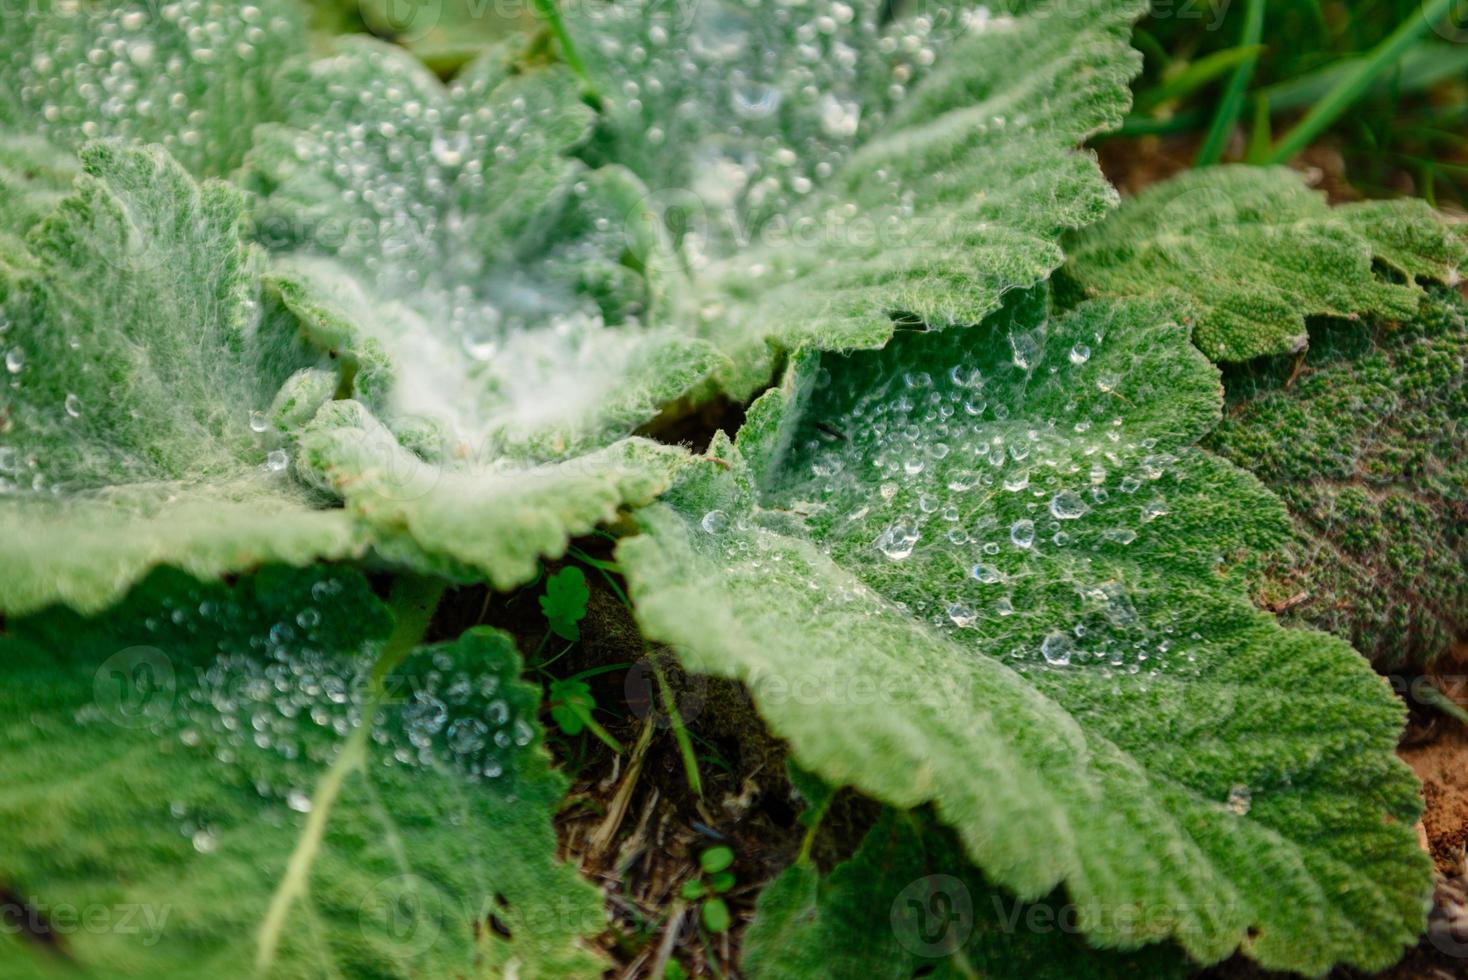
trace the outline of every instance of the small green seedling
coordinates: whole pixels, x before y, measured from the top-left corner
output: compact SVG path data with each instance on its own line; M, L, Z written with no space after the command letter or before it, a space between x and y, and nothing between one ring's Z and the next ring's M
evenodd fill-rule
M723 933L729 929L732 919L727 905L721 895L729 891L735 883L735 875L729 870L735 859L730 847L720 845L706 849L700 855L701 876L685 882L681 892L683 899L701 902L700 915L704 927L714 933Z
M581 674L570 678L553 680L549 685L549 700L551 717L561 731L570 736L579 735L585 728L615 752L622 752L622 745L594 719L592 713L597 707L595 698L587 682Z
M548 621L551 630L559 637L574 642L580 639L579 623L586 615L589 593L584 573L576 566L567 566L548 578L545 593L539 600L542 610Z

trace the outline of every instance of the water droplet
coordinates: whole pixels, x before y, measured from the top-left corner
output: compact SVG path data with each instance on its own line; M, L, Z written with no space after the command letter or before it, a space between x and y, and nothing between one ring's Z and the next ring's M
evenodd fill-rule
M1012 360L1015 366L1023 370L1030 370L1038 363L1041 353L1040 347L1034 336L1030 334L1018 334L1010 333L1009 338L1012 350Z
M217 848L217 838L206 829L200 829L192 834L191 839L192 846L201 854L210 854Z
M306 793L298 789L292 789L287 793L286 800L287 805L291 810L301 813L309 813L313 805L311 800Z
M700 522L700 526L705 533L712 535L718 535L723 533L727 530L729 523L728 517L722 510L711 510L704 515Z
M947 615L954 625L960 628L968 628L973 626L977 618L977 614L975 610L967 606L955 602L947 607Z
M1142 516L1143 520L1149 522L1166 515L1170 511L1165 500L1158 498L1150 502L1142 509Z
M249 425L252 431L259 433L265 432L268 427L268 423L264 412L257 410L251 412L249 418Z
M1036 532L1034 521L1027 519L1021 519L1012 524L1010 530L1010 539L1015 546L1026 549L1032 546Z
M1091 350L1087 345L1078 343L1073 347L1069 353L1069 359L1071 363L1078 366L1087 362L1091 356Z
M268 455L264 467L267 471L276 472L283 471L287 466L289 462L289 458L286 452L280 449L276 449L271 451Z
M483 749L488 731L488 726L483 722L475 718L465 718L456 721L449 726L447 733L448 745L453 752L462 755L469 755Z
M922 533L917 527L906 523L897 523L885 530L877 539L876 546L890 561L901 561L910 556Z
M1106 540L1123 545L1127 545L1133 542L1137 536L1136 532L1130 529L1124 528L1112 528L1103 533Z
M74 393L68 393L65 398L64 403L64 408L67 415L73 418L78 418L81 414L81 399Z
M320 624L322 617L320 612L314 608L306 608L299 613L296 618L298 625L304 629L310 629Z
M982 584L996 584L1004 580L1004 573L994 566L980 564L976 564L971 571L971 576Z
M1056 518L1062 520L1075 520L1084 515L1089 509L1088 505L1076 494L1071 491L1060 491L1053 496L1049 504L1050 513Z
M861 108L856 102L840 100L833 93L827 93L822 97L819 109L821 125L828 135L841 138L849 137L855 134L859 127Z
M1248 787L1242 784L1236 784L1230 789L1225 806L1229 811L1238 816L1245 816L1251 808L1251 793Z
M509 708L507 703L502 700L494 700L488 707L488 715L491 723L497 726L505 724L509 718Z
M1074 640L1069 633L1061 631L1052 631L1046 635L1042 641L1040 651L1045 660L1051 665L1064 666L1070 664L1074 646Z
M14 374L18 374L23 369L25 361L25 355L23 350L19 348L13 348L6 354L5 361L5 365L9 373Z

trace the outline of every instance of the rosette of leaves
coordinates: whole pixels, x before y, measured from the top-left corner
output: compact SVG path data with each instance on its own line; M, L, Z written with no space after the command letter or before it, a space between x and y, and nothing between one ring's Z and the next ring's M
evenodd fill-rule
M568 538L615 516L619 506L648 502L663 488L682 453L625 436L706 377L720 359L707 343L646 322L657 305L657 239L627 215L638 199L631 177L613 167L592 171L568 156L591 124L570 72L552 66L513 71L503 50L474 62L447 88L403 52L370 40L347 39L332 57L301 64L283 80L292 110L287 122L260 127L244 179L259 194L256 234L275 254L267 279L272 296L297 319L306 335L347 364L356 401L332 404L305 427L298 467L307 479L344 498L384 553L429 568L510 587L531 579L540 554L559 554Z
M485 575L504 588L533 575L533 559L624 506L645 503L667 486L678 460L644 443L619 441L670 399L712 395L708 378L741 395L769 376L771 350L880 344L904 316L947 325L974 321L1007 289L1032 284L1059 264L1058 235L1097 217L1114 195L1077 142L1120 117L1136 58L1124 42L1134 3L1095 3L1081 16L1014 15L909 19L883 26L875 9L816 11L800 24L782 15L777 34L759 35L748 10L725 24L713 48L705 26L676 25L665 8L576 10L559 36L571 70L514 65L509 47L478 58L446 88L400 51L360 39L288 75L290 119L260 129L245 180L259 194L258 233L274 254L270 287L315 340L349 362L358 407L330 407L303 436L298 466L307 479L346 499L382 552L446 574ZM683 163L704 160L701 143L733 135L715 121L751 76L726 63L733 48L775 58L761 68L824 87L828 99L790 99L781 113L752 112L738 124L774 155L810 170L789 189L797 197L823 182L820 210L912 234L937 214L949 225L924 249L873 247L841 228L812 248L722 237L701 242L669 218L665 180L695 195L707 184ZM768 194L733 209L756 224L797 209L795 197ZM647 110L677 130L646 135L665 150L641 156L627 133ZM812 72L808 34L829 23L832 77ZM1032 71L1019 78L993 60L1023 49ZM662 58L643 63L629 45L642 36L659 41ZM539 546L510 552L516 527L529 524ZM702 268L711 248L748 268ZM773 266L789 286L771 291L759 270ZM835 317L800 312L797 301L814 300ZM953 35L954 57L939 60L947 31ZM796 284L792 262L813 277ZM650 102L628 97L645 83Z
M1196 344L1216 361L1254 360L1227 372L1228 411L1208 445L1257 475L1286 501L1296 521L1291 543L1262 570L1256 586L1262 604L1346 638L1384 668L1420 664L1448 652L1468 625L1468 599L1463 590L1465 497L1463 403L1467 365L1462 299L1444 287L1457 285L1468 256L1462 232L1420 201L1371 202L1331 207L1289 170L1236 167L1198 172L1155 186L1079 239L1066 273L1086 291L1146 295L1171 288L1186 292L1197 306Z
M1347 643L1318 632L1283 629L1248 601L1248 571L1289 537L1287 512L1256 479L1196 445L1222 408L1218 374L1193 346L1170 301L1098 301L1059 315L1039 291L1017 297L973 330L900 334L880 353L796 357L782 385L756 402L736 442L717 445L724 466L707 465L642 517L645 532L617 549L645 632L676 647L688 668L743 680L766 721L805 769L901 808L931 804L990 882L1031 901L1063 886L1090 943L1127 950L1170 938L1201 964L1241 951L1266 966L1318 974L1339 961L1376 969L1395 961L1421 930L1429 867L1412 828L1420 808L1414 780L1393 754L1403 708Z

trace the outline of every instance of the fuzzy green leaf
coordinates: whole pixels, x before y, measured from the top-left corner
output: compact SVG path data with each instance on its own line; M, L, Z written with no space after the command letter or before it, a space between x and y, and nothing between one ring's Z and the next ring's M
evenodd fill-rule
M1091 949L1075 931L1075 912L1059 894L1029 906L993 888L976 872L950 834L926 824L919 815L885 811L852 856L824 876L807 863L789 867L761 893L755 919L744 940L742 964L750 977L866 976L894 980L906 980L925 967L924 976L1074 980L1141 976L1151 980L1188 975L1187 961L1175 948L1155 947L1130 956Z
M1041 294L1029 294L975 330L898 337L880 354L797 359L787 383L755 404L738 447L722 446L728 469L710 466L644 515L645 533L618 546L640 620L649 636L675 645L688 668L744 680L764 718L805 769L903 808L931 802L990 880L1030 901L1064 885L1092 942L1125 949L1171 937L1204 964L1241 950L1266 966L1317 974L1338 961L1375 969L1393 962L1421 930L1429 869L1411 828L1420 809L1413 778L1392 754L1403 710L1355 651L1322 633L1283 630L1246 600L1243 574L1288 533L1286 512L1253 478L1194 446L1220 411L1219 381L1164 302L1099 303L1052 317ZM1105 915L1120 907L1141 910L1134 918Z
M0 254L0 305L6 368L0 422L0 547L7 573L0 581L0 609L14 616L60 600L88 612L106 607L156 564L175 564L205 579L275 561L294 563L357 554L362 548L345 514L317 510L310 495L289 478L282 439L267 426L273 399L292 375L325 370L326 361L260 303L257 252L240 241L244 202L238 191L216 181L197 184L161 148L131 149L105 142L86 148L75 190L29 233L25 250Z
M0 13L0 90L8 94L0 105L0 129L40 135L59 146L73 150L89 139L112 137L162 144L195 175L222 175L236 168L249 148L253 127L276 115L273 81L283 62L306 49L299 8L285 0L261 0L244 6L192 0L163 4L138 2L106 3L36 0L7 6Z
M313 976L456 977L515 973L523 977L597 977L602 963L578 941L602 928L597 893L557 860L551 816L565 788L539 744L536 689L519 681L520 661L507 635L474 629L453 643L423 648L391 671L367 738L361 721L378 698L367 678L391 618L355 572L276 568L230 586L198 584L173 571L153 575L107 617L91 621L61 610L8 623L1 688L0 764L13 791L0 804L7 833L0 856L7 903L22 902L52 938L38 941L8 928L0 939L0 963L6 976L53 976L55 952L93 977ZM68 909L103 915L111 928L81 928ZM279 919L271 913L290 880L302 885ZM307 846L316 820L324 821L315 847ZM325 792L333 777L341 780L334 801Z
M1318 324L1312 326L1310 350L1301 364L1264 362L1228 376L1230 411L1208 442L1210 448L1253 472L1285 500L1296 519L1297 533L1287 553L1267 569L1260 590L1292 620L1317 626L1346 638L1384 668L1419 664L1448 653L1456 639L1468 633L1468 579L1461 573L1468 560L1468 428L1468 338L1464 301L1450 290L1432 296L1418 316L1400 325Z
M553 631L559 636L570 641L580 640L579 622L586 616L589 594L584 573L576 566L567 566L547 579L545 594L539 600L541 608Z
M1312 316L1408 319L1416 314L1425 282L1456 284L1468 257L1468 244L1422 201L1373 202L1329 208L1324 195L1309 189L1298 174L1286 169L1237 166L1194 171L1149 188L1100 226L1078 235L1068 249L1067 273L1090 295L1153 296L1173 289L1189 296L1199 315L1194 334L1198 346L1215 361L1238 362L1261 356L1299 352L1309 343L1305 320ZM1374 262L1391 269L1396 278L1378 274Z
M570 736L578 735L585 727L586 720L597 706L587 681L575 679L555 680L548 686L552 717L561 731Z
M591 172L568 155L588 131L592 115L565 69L540 69L509 77L505 52L486 54L446 88L407 54L361 39L341 42L339 54L301 67L283 85L293 109L288 125L264 127L249 161L248 184L262 195L257 235L282 257L270 280L310 334L337 349L381 362L382 379L363 378L358 393L396 430L428 419L488 457L553 460L604 447L654 416L661 404L684 394L712 370L718 359L706 343L633 322L651 306L654 242L625 227L640 193L629 175L612 168Z
M341 495L380 554L424 570L467 581L487 580L498 589L512 589L535 578L541 557L561 558L570 539L616 519L622 509L647 505L667 489L688 458L683 450L640 439L625 439L602 450L556 463L520 464L504 460L457 459L450 451L411 452L357 401L337 401L326 405L301 436L297 471L307 480Z
M629 166L649 187L650 208L676 236L692 279L683 297L686 314L736 362L720 379L735 397L746 397L769 379L773 349L879 347L898 321L918 320L936 328L977 323L1009 289L1030 287L1060 265L1059 235L1097 220L1115 200L1091 156L1076 149L1090 135L1118 124L1130 99L1126 86L1140 62L1127 43L1132 22L1145 6L1128 0L1088 0L1063 6L1012 4L990 9L943 3L925 5L920 15L889 17L893 7L871 0L853 4L832 0L773 10L742 0L721 0L686 9L670 0L635 0L629 3L573 5L566 20L604 108L604 120L585 152L589 159Z

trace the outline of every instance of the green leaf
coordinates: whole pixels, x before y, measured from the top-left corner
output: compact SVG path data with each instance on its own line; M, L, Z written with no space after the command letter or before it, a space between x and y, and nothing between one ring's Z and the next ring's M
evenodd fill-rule
M318 510L315 500L284 472L289 444L269 424L273 398L290 379L329 371L327 358L308 347L260 300L257 252L240 241L244 199L235 189L211 180L198 185L163 151L100 143L86 148L75 190L28 233L26 250L0 253L0 302L7 381L0 421L0 552L8 572L0 581L0 610L16 616L59 600L84 611L102 610L157 564L174 564L206 579L276 561L294 563L359 554L363 546L345 514Z
M1422 292L1423 283L1458 281L1466 250L1461 233L1420 201L1367 202L1331 209L1290 171L1234 168L1207 175L1187 175L1154 187L1089 234L1068 272L1089 288L1144 293L1173 283L1205 304L1195 337L1206 353L1222 359L1310 346L1299 358L1257 362L1228 373L1229 411L1208 445L1281 493L1296 520L1289 547L1263 570L1256 587L1270 607L1348 639L1384 668L1422 663L1447 652L1468 621L1468 597L1458 572L1468 548L1461 531L1465 500L1461 427L1465 354L1462 303L1447 291ZM1141 226L1175 227L1169 216L1185 216L1183 230L1202 229L1193 238L1148 236Z
M675 645L688 668L744 681L763 717L804 769L902 808L932 803L991 882L1031 901L1064 884L1092 943L1127 948L1171 937L1202 964L1241 951L1267 967L1318 973L1341 961L1372 970L1393 963L1420 932L1429 870L1412 828L1420 809L1414 779L1392 754L1404 711L1363 660L1342 642L1311 631L1283 630L1246 600L1246 573L1288 534L1286 512L1253 478L1193 445L1219 416L1219 380L1164 302L1093 303L1059 317L1033 292L972 331L897 336L882 353L797 358L785 383L752 407L738 446L715 446L726 467L707 465L642 517L645 532L617 548L639 619L650 638ZM1123 922L1104 909L1141 909Z
M731 849L725 846L716 846L703 851L700 856L700 865L705 874L713 874L727 870L734 863L734 855Z
M153 575L104 618L88 620L60 610L8 622L0 687L0 763L8 785L27 788L0 801L7 834L0 851L0 877L10 895L53 923L54 938L72 964L94 977L197 977L201 969L224 975L442 977L473 974L561 977L599 977L602 961L579 942L602 928L597 892L556 859L552 817L565 787L539 744L536 689L519 681L520 661L508 636L488 629L471 630L454 643L422 648L392 670L383 688L368 680L390 617L359 575L345 570L271 568L231 586L196 583L171 570ZM48 975L55 959L44 946L6 929L0 947L7 974ZM79 928L67 909L102 915L113 928Z
M425 458L407 449L357 401L328 403L301 436L298 470L305 478L341 495L379 553L414 567L465 581L487 580L504 591L534 580L543 557L562 557L570 540L616 519L623 508L647 505L667 489L688 458L684 450L631 438L577 458L542 465L456 459L438 443Z
M736 881L735 875L731 872L724 871L710 875L709 880L709 886L714 892L721 893L729 891L734 885Z
M701 905L701 916L704 927L711 932L718 934L726 932L730 927L732 920L728 907L722 898L712 897L704 900Z
M250 145L253 127L276 116L273 81L285 60L306 50L299 8L285 0L261 0L249 5L213 4L195 0L160 5L148 3L76 3L65 0L40 0L7 6L0 13L0 89L9 94L0 106L0 130L38 135L68 150L94 138L114 137L164 145L192 174L221 176L237 167Z
M76 157L39 138L7 133L0 148L0 254L19 254L24 248L24 234L52 212L71 189L82 170Z
M1101 225L1077 235L1068 250L1067 273L1091 296L1156 296L1173 289L1187 295L1199 314L1194 334L1198 346L1215 361L1238 362L1261 356L1299 352L1308 342L1306 319L1312 316L1410 318L1417 312L1424 282L1456 283L1468 257L1464 241L1422 201L1369 202L1330 209L1323 194L1310 190L1299 175L1286 169L1236 166L1195 171L1151 187ZM1374 262L1392 270L1395 279L1376 273Z
M1253 472L1285 500L1295 518L1297 533L1287 552L1266 570L1259 590L1293 621L1308 623L1346 638L1383 668L1399 669L1447 655L1468 627L1468 580L1461 574L1468 554L1468 433L1460 421L1468 416L1468 337L1463 299L1447 289L1431 297L1420 315L1402 324L1317 324L1311 327L1311 346L1301 365L1264 362L1229 375L1230 410L1208 442L1211 449Z
M581 679L554 680L549 687L552 717L561 731L570 736L578 735L585 727L586 720L597 705L588 683Z
M683 884L680 893L685 900L692 901L699 899L705 894L705 886L701 879L690 879Z
M1116 198L1091 156L1076 149L1089 135L1118 125L1129 101L1127 85L1141 63L1127 43L1132 23L1146 5L1127 0L1085 0L1058 11L1042 5L1012 16L950 3L927 4L918 16L892 18L890 4L825 0L772 13L753 1L721 0L683 9L671 0L635 0L629 3L572 5L565 18L603 107L603 119L584 154L593 162L624 164L648 184L650 208L676 238L691 280L680 295L683 313L735 360L719 381L737 399L766 384L779 351L811 345L827 349L880 347L899 322L921 321L934 328L973 324L998 307L1005 292L1041 281L1062 262L1059 235L1098 220Z
M567 566L548 578L545 593L539 600L542 611L556 635L573 642L580 639L579 623L586 615L589 594L584 573L577 566Z
M742 964L749 977L862 976L908 980L921 968L928 977L1030 978L1183 977L1189 973L1187 960L1174 948L1154 946L1132 955L1091 949L1075 931L1075 909L1059 892L1028 906L994 889L967 861L951 835L927 824L919 815L885 810L855 853L825 876L808 863L790 866L761 893L753 923L744 938Z

